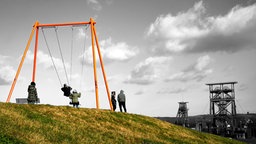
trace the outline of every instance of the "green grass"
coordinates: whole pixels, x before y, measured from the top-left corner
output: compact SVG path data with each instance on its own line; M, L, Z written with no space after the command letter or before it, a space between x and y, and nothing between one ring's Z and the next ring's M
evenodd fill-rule
M0 143L54 143L79 144L83 143L96 144L154 144L177 143L184 144L189 143L202 144L200 143L219 144L239 144L241 142L209 134L199 132L178 126L150 117L139 115L116 112L112 112L108 110L102 110L81 108L77 109L71 107L65 106L37 105L23 105L7 103L0 103Z

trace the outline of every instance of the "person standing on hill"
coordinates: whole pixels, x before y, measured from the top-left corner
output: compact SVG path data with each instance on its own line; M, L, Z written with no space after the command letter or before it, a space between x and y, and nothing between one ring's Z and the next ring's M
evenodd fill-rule
M116 109L116 104L115 93L116 95L115 91L112 91L111 94L111 100L113 108L113 111L117 110Z
M35 86L36 86L35 82L31 82L31 83L28 87L28 91L27 89L28 93L28 99L27 97L28 104L34 104L38 102L39 100L37 94L37 90Z
M81 93L77 93L77 92L75 89L73 92L69 97L71 99L71 103L69 103L74 105L72 106L78 108L79 104L78 98L82 97L81 96Z
M122 113L122 108L123 106L125 113L126 111L126 105L125 101L126 103L126 98L123 90L122 89L118 95L118 101L120 110Z

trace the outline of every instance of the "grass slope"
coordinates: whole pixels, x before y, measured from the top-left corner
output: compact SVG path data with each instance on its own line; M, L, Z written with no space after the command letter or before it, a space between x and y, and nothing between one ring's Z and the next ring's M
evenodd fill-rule
M112 144L119 143L125 144L142 143L195 143L219 143L232 144L240 143L242 142L224 138L214 135L199 132L178 126L153 118L134 114L130 114L117 112L113 112L106 110L87 109L85 108L76 109L68 106L35 105L25 105L6 103L0 103L0 143L65 143L69 144L93 143L99 144L100 143Z

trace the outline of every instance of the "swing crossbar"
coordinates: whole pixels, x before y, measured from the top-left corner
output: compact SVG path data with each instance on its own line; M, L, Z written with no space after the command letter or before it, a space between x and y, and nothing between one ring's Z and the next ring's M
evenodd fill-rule
M40 24L36 26L38 27L48 27L63 26L71 26L86 25L91 24L91 22L71 22L67 23L63 23L49 24ZM94 24L96 24L95 20L93 23Z

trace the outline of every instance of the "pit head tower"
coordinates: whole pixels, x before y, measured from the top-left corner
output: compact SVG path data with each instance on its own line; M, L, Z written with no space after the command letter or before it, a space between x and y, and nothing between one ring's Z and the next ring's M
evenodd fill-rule
M237 82L223 82L219 83L211 83L205 84L209 86L210 109L210 115L214 116L213 117L212 126L215 127L221 128L232 127L235 125L234 117L236 116L236 112L235 95L235 84L237 84Z

